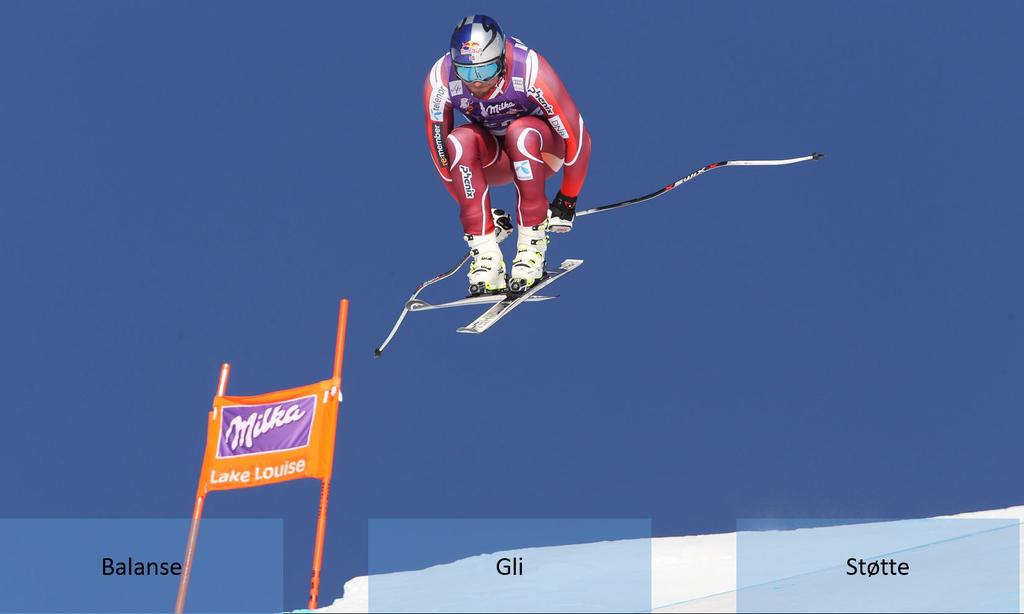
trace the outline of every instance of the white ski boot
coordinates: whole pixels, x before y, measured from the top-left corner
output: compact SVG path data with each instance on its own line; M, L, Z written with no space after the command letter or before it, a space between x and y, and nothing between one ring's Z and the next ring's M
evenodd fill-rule
M485 235L464 235L473 258L468 274L470 295L473 296L505 290L506 286L505 267L503 257L499 247L496 232Z
M518 293L526 290L544 275L545 268L545 257L548 240L546 232L547 228L546 220L539 225L530 227L518 226L517 253L512 265L509 286L510 291Z

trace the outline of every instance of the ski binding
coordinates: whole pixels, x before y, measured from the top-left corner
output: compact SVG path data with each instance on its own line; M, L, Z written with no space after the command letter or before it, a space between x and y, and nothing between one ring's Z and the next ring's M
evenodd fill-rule
M498 301L485 312L468 325L457 329L458 333L479 334L485 332L498 321L521 304L533 300L546 300L553 297L537 296L539 291L582 264L584 260L574 259L565 259L557 271L548 271L530 287L522 293L501 295L492 295L485 297L471 297L477 299L500 297ZM486 301L478 301L482 303Z

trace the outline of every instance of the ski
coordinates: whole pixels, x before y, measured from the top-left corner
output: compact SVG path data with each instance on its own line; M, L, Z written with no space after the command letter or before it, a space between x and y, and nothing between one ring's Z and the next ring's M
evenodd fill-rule
M406 308L412 312L416 312L440 309L475 305L482 304L491 304L499 302L511 296L517 296L504 293L499 293L487 295L468 297L443 303L433 304L421 299L414 299L407 301ZM552 296L532 295L527 300L528 302L543 301L555 299L558 296Z
M496 303L485 312L468 325L457 329L458 333L479 334L484 332L522 303L528 301L542 289L582 264L583 260L573 259L565 259L557 271L549 271L539 280L523 293L509 296Z

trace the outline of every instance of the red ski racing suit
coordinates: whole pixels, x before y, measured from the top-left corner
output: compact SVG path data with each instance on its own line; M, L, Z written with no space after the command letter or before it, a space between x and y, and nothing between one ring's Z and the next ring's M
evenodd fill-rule
M505 70L494 89L483 98L476 98L456 75L449 53L437 60L430 71L424 85L424 104L428 142L436 169L448 190L460 205L460 218L466 235L484 235L493 231L489 194L489 186L514 182L517 194L516 213L520 226L537 226L546 219L548 208L544 180L564 167L560 191L563 196L575 199L583 186L589 162L591 140L578 109L555 72L543 57L514 37L507 37ZM470 122L454 128L453 108L457 108Z

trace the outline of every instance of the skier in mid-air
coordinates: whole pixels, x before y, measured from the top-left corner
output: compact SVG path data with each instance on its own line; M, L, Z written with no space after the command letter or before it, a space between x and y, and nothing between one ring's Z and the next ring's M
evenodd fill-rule
M580 113L556 73L544 58L515 37L506 37L493 18L475 14L460 21L451 36L450 50L434 63L424 85L424 106L429 147L438 175L460 207L460 218L470 250L453 268L419 284L405 304L390 332L373 353L380 356L411 312L491 303L485 312L457 332L482 334L524 302L553 299L539 293L584 262L579 259L565 259L555 271L544 272L549 232L569 232L575 218L648 202L714 169L730 167L783 166L822 158L821 152L782 160L724 160L708 164L652 192L577 212L576 201L586 177L592 142ZM508 277L499 244L513 229L509 216L490 206L490 186L511 182L516 187L518 231L517 252ZM470 258L469 297L433 304L418 298L423 289L456 273ZM545 192L545 180L563 169L560 189L549 205ZM454 112L457 107L469 123L454 127Z
M509 274L508 289L516 293L527 289L543 276L548 232L567 232L571 230L577 197L585 180L592 143L579 111L554 70L542 56L512 36L506 37L493 18L475 14L460 21L451 36L450 51L435 62L424 84L424 101L429 147L437 170L445 186L459 204L463 230L473 258L469 273L469 292L473 295L506 290L506 270L498 242L512 229L507 216L492 216L489 195L490 186L514 182L517 194L517 252ZM564 167L561 188L549 204L545 192L545 180ZM453 108L457 108L470 122L454 128Z

